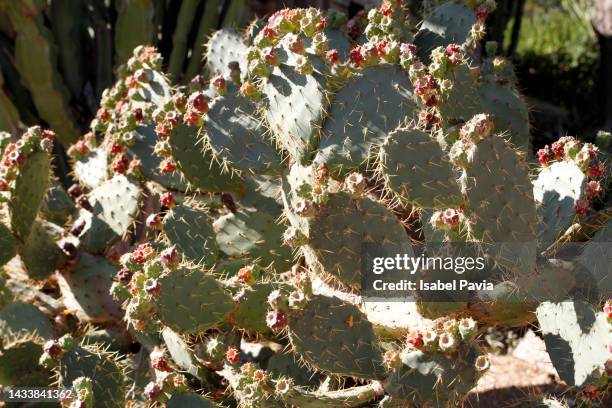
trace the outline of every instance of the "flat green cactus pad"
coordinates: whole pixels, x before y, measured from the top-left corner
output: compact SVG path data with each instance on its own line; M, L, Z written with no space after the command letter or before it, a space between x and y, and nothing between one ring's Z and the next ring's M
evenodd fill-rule
M42 351L42 345L38 341L25 339L15 339L15 340L5 343L0 354L0 385L19 387L49 387L52 381L50 380L51 374L48 370L39 365L38 361Z
M79 258L76 268L68 274L58 276L58 282L66 307L75 312L80 321L92 323L112 322L122 318L123 314L119 304L109 293L117 269L104 258L82 253Z
M47 193L41 210L44 218L49 221L61 226L65 224L73 213L75 209L74 203L60 184L56 182L52 184Z
M162 160L159 156L154 153L154 148L157 138L153 124L146 126L138 126L134 131L134 145L130 147L130 152L138 158L142 163L142 173L147 178L157 182L167 188L175 190L184 191L187 189L187 183L183 180L178 173L166 174L162 173L159 169L160 164Z
M236 93L217 97L212 101L205 125L207 140L217 160L233 169L243 172L251 172L257 174L274 174L279 172L282 167L280 157L276 150L274 143L269 137L261 121L256 115L256 106L253 101Z
M533 189L529 178L527 166L514 149L500 136L492 136L477 143L472 160L466 171L466 196L472 215L472 233L476 239L489 243L533 243L531 247L535 247L536 210L533 198ZM514 258L510 263L509 267L516 270L523 269L531 272L535 261L535 251L533 258L528 256L518 262ZM524 244L526 250L533 249Z
M401 223L391 211L383 205L366 198L352 198L346 193L331 194L328 202L318 210L317 214L309 221L309 244L303 248L308 264L316 271L327 277L331 276L346 285L360 288L361 282L361 260L362 244L366 242L402 244L407 241L407 236Z
M230 75L229 63L234 61L239 63L242 76L245 77L247 72L247 56L248 48L241 34L233 29L226 28L216 31L211 38L207 46L206 58L208 71L211 76L221 75L228 78Z
M36 307L28 303L16 302L7 305L0 312L0 337L5 338L11 333L19 335L24 334L35 334L41 338L48 339L55 337L54 329L49 319Z
M270 293L278 287L269 283L260 283L252 286L245 287L236 298L238 303L238 307L230 317L230 319L237 327L249 331L264 334L270 334L271 332L266 323L266 316L268 309L267 299Z
M556 303L546 302L539 305L536 312L550 358L561 379L571 385L579 386L594 379L590 374L596 369L603 369L610 356L608 349L608 343L610 339L610 328L604 313L596 311L592 305L580 301Z
M457 175L454 171L446 155L442 150L439 143L427 133L416 129L405 128L396 130L386 138L380 153L380 172L385 179L387 188L393 192L395 197L402 203L410 202L420 207L445 209L460 207L463 201Z
M413 88L405 71L393 66L382 66L364 69L362 74L352 79L341 88L333 99L328 118L324 124L317 154L315 158L315 163L326 163L333 172L343 174L361 166L376 154L375 147L381 144L389 133L402 124L406 124L416 118L417 107L413 99Z
M449 403L459 400L476 384L478 377L474 364L478 355L475 349L471 348L466 350L461 350L459 356L447 356L441 353L412 350L404 350L401 354L403 365L393 370L390 376L384 383L385 391L394 398L410 400L418 404L429 402L433 402L438 406L445 406Z
M15 181L15 185L9 202L10 222L10 227L16 237L24 243L29 235L33 224L40 209L44 198L50 183L50 175L51 161L47 153L41 152L36 152L29 156L25 165L21 168Z
M465 43L470 37L470 32L472 25L477 21L473 10L463 4L458 4L451 2L446 2L434 10L430 15L426 17L421 26L419 31L415 37L414 42L417 46L419 58L425 62L429 62L431 51L437 47L446 47L449 43L461 44Z
M212 266L216 261L218 253L218 247L215 239L215 235L211 224L206 213L200 210L184 205L179 205L168 212L164 219L163 228L167 241L191 261L206 266Z
M118 241L131 230L139 210L141 195L141 189L134 181L122 175L117 175L99 186L89 194L89 201L93 208L93 213L86 210L81 210L79 219L75 220L75 225L85 221L85 226L79 237L82 243L87 250L94 253L101 253L111 244Z
M115 355L103 351L92 345L93 346L78 346L73 350L65 353L61 361L58 370L58 380L59 384L65 387L71 387L74 380L80 377L88 377L92 379L93 383L93 390L96 407L114 408L123 405L125 400L126 384L125 375L123 369L119 364Z
M32 232L25 243L19 247L18 251L19 255L25 266L30 278L41 280L45 279L51 274L60 266L64 256L57 243L61 239L64 232L62 228L52 223L40 220L37 220L32 227Z
M197 333L211 328L222 321L234 307L234 302L217 281L212 276L205 274L201 269L189 269L182 267L160 278L161 292L157 301L159 308L158 315L162 323L180 333Z
M576 201L582 198L585 192L586 176L573 161L556 162L541 170L533 184L533 194L537 204L538 226L537 233L539 247L545 249L555 241L558 236L565 232L572 223L576 215L575 210Z
M217 160L215 160L211 151L205 149L198 128L184 125L179 125L173 132L169 140L172 150L172 154L177 164L178 168L181 172L186 180L194 187L207 192L240 192L243 188L243 182L238 176L224 170Z
M91 152L86 158L74 162L73 170L75 178L84 186L90 189L94 189L103 182L108 179L109 168L108 165L108 156L104 148L98 147Z
M296 71L293 65L282 64L273 70L272 74L264 84L263 91L267 98L269 104L265 114L279 146L286 151L293 160L300 163L305 161L316 146L318 130L321 126L327 105L326 85L324 76L316 71L311 75L305 75Z
M182 392L173 394L166 404L167 408L213 408L217 406L199 394L186 392Z
M238 256L248 260L256 261L262 266L272 265L278 272L290 267L293 257L291 248L282 245L282 235L285 228L278 222L278 216L262 212L241 211L222 216L215 221L213 225L216 233L216 239L221 251L230 256Z
M289 336L295 352L299 354L303 360L321 370L340 375L372 379L379 379L385 376L385 370L382 364L382 356L372 325L356 306L345 303L339 299L322 296L314 296L301 312L290 318L290 326Z
M17 243L10 230L7 226L0 222L0 266L6 263L16 255L16 245Z

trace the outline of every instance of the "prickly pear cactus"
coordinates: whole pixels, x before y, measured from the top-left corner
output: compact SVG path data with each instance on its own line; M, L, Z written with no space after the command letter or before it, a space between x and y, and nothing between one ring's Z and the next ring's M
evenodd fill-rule
M213 34L206 45L206 76L197 76L185 86L170 86L178 71L172 57L169 76L162 71L163 59L156 49L144 44L127 53L136 40L150 37L153 22L134 10L153 10L150 2L121 2L118 8L121 30L115 33L123 62L113 86L103 92L100 107L88 133L67 149L75 185L60 186L50 175L54 134L33 126L18 139L0 132L0 385L49 385L50 373L59 385L79 391L65 406L94 407L136 406L343 407L457 406L472 391L491 364L485 333L492 327L539 325L556 370L566 383L581 386L577 399L608 390L612 306L571 301L556 303L523 298L517 289L556 289L565 296L596 281L603 296L610 263L604 249L610 235L610 210L603 209L608 177L607 163L596 147L568 136L537 152L538 165L531 159L528 114L508 61L493 55L491 43L482 51L487 16L496 8L493 0L461 0L440 4L417 25L404 1L386 0L349 20L338 13L307 9L283 9L241 31L227 28ZM399 302L369 298L362 269L366 243L411 249L433 243L454 257L465 255L453 246L467 243L488 249L486 263L494 266L494 291L471 289L468 297L438 302L418 290ZM585 248L575 264L562 260L562 244L577 236ZM435 269L426 275L445 282L452 274ZM130 20L144 29L130 36ZM195 2L185 1L180 11L196 8ZM239 2L232 2L229 13L237 12Z

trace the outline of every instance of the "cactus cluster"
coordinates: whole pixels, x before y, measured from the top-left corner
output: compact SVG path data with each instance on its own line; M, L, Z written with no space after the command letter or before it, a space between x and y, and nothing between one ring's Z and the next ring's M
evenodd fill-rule
M403 1L387 0L350 20L312 8L279 10L266 21L254 21L243 33L225 29L212 36L207 47L208 78L197 76L187 86L173 86L162 70L163 60L154 48L139 45L121 69L116 84L105 91L91 131L68 149L76 184L65 191L50 176L53 133L32 127L15 143L1 133L0 189L1 193L0 256L9 291L0 295L0 384L72 386L76 393L61 404L72 407L109 407L153 403L167 406L348 407L450 406L461 402L491 365L483 335L489 327L518 327L538 322L557 372L571 386L581 386L580 399L609 392L612 306L579 302L516 302L505 290L499 298L438 303L424 297L412 302L367 302L362 289L361 249L363 244L531 243L540 256L509 260L503 246L490 255L506 276L529 281L559 267L550 250L586 225L595 230L582 240L607 241L612 233L609 209L600 211L606 192L608 171L604 156L595 146L567 136L531 158L527 107L515 86L510 63L495 55L494 43L481 47L487 15L495 10L495 1L467 0L442 4L417 27ZM59 300L35 288L24 290L24 278L42 282Z

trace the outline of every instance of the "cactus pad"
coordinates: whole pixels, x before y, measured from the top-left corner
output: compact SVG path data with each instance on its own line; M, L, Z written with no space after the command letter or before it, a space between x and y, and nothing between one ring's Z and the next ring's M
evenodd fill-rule
M469 39L472 26L476 21L474 11L465 5L451 2L446 2L434 10L430 15L426 17L421 26L419 31L415 37L414 41L417 46L419 58L423 61L429 61L429 57L432 50L440 46L445 47L450 43L463 44Z
M94 189L103 182L108 179L108 156L106 152L103 148L95 148L85 159L74 161L73 171L76 178L82 185L90 189Z
M36 221L33 225L32 232L25 243L18 249L18 253L26 268L29 277L33 279L44 280L60 266L63 259L63 254L57 243L61 239L64 232L62 228L54 224L44 221Z
M4 224L0 222L0 266L6 263L16 255L16 241L11 232Z
M97 406L110 408L119 406L123 403L125 396L125 374L115 355L104 351L93 345L83 345L65 353L61 361L58 370L58 383L64 387L71 387L74 380L80 377L87 377L92 378L94 398Z
M80 321L94 323L111 322L121 318L123 314L119 303L110 296L109 291L117 271L105 258L92 256L87 254L81 254L76 267L70 274L58 275L58 283L67 309L73 310Z
M553 163L540 171L537 178L533 183L534 198L537 202L538 226L537 236L540 247L544 249L554 242L559 235L566 231L573 221L576 215L575 210L576 201L583 198L586 182L586 176L574 162L566 161Z
M15 181L15 185L9 203L9 208L11 224L11 229L16 237L23 242L28 238L33 224L40 209L47 190L49 185L50 169L51 165L49 156L43 152L36 152L29 156L27 162L20 170Z
M294 162L304 162L316 146L318 129L321 125L327 104L326 87L325 80L321 73L315 71L312 75L305 75L298 72L290 65L283 64L273 69L272 75L264 83L263 91L267 98L268 102L266 117L279 146L286 151Z
M245 76L247 72L247 55L248 49L241 34L235 30L226 28L218 31L212 36L207 46L206 61L207 59L207 68L211 76L221 75L228 78L230 75L229 62L239 62L242 75Z
M163 227L167 240L171 245L175 245L178 250L192 262L208 266L212 266L216 261L218 253L218 248L214 236L214 231L206 213L191 207L184 205L180 205L170 210L164 219Z
M347 193L338 193L330 196L329 201L322 207L318 211L314 218L309 221L309 244L303 248L309 265L325 276L332 276L346 285L360 287L361 283L361 248L363 243L368 242L394 243L399 244L405 242L407 237L402 224L391 211L381 204L366 198L358 199L351 198Z
M263 212L240 211L222 216L215 221L213 225L216 233L216 239L221 251L230 256L238 256L258 262L262 266L272 265L276 270L281 271L290 266L293 256L290 248L282 245L282 234L285 228L278 223L276 216Z
M278 173L281 167L281 161L272 141L268 137L260 120L256 116L256 105L249 99L235 93L215 98L211 104L205 126L207 140L216 158L233 169L241 171L248 171L258 174L271 174Z
M19 335L34 334L44 339L49 339L54 337L54 331L50 321L38 308L28 303L16 302L8 305L0 311L0 339L12 333Z
M173 156L179 169L187 181L195 187L203 191L210 192L232 192L241 191L243 187L242 179L228 172L224 172L221 165L214 158L211 151L206 151L203 142L198 133L198 128L181 125L174 129L170 141Z
M404 128L396 130L386 138L381 150L379 163L381 167L380 172L385 179L387 188L401 201L408 201L420 207L433 208L450 208L459 207L463 200L457 178L449 161L437 141L428 134L420 130Z
M606 362L610 356L608 349L609 335L609 324L604 313L595 311L592 305L584 302L575 301L558 303L545 302L538 306L536 313L551 360L561 379L571 385L581 385L586 382L592 380L591 374L594 369L603 369Z
M376 337L371 324L356 306L345 303L338 299L322 296L314 296L300 313L291 317L289 325L290 329L290 339L294 349L306 362L320 369L334 374L372 379L378 379L384 376L385 371L382 365L382 354L377 345Z
M162 323L180 333L194 333L207 330L221 322L234 307L234 303L231 298L223 289L219 283L211 276L207 275L200 269L189 269L182 267L160 278L161 291L157 302L159 306L158 314Z
M136 156L142 163L141 167L143 175L147 178L157 182L166 188L184 191L187 189L187 185L180 177L179 173L165 174L158 170L162 159L154 153L154 148L156 140L156 134L153 126L148 126L138 126L134 132L134 145L130 147L130 152Z
M322 135L315 163L325 163L335 172L344 173L361 166L375 154L374 147L381 144L386 136L398 126L415 118L416 106L412 98L413 90L406 72L396 67L371 67L363 70L362 74L347 82L335 96L330 109L329 116L322 129Z

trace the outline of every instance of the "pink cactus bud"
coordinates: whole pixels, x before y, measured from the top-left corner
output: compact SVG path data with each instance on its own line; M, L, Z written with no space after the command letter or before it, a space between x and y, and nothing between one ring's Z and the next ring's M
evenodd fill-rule
M422 349L424 344L423 337L422 333L421 333L417 331L413 331L408 334L407 339L407 343L411 345L418 350Z
M251 266L245 266L245 267L239 269L237 276L239 280L245 283L251 283L253 278L253 267Z
M336 49L332 49L332 50L327 51L326 56L326 60L330 63L334 65L336 65L339 63L340 57L338 52Z
M580 215L584 215L588 212L590 208L590 204L589 200L585 199L582 199L575 202L575 210L576 214Z
M189 107L194 110L202 114L207 114L209 107L208 102L204 94L200 92L190 94L189 101Z
M57 340L48 340L43 346L43 351L47 354L52 358L55 359L59 359L63 353L64 351Z
M174 246L165 249L161 252L160 257L162 264L169 269L174 269L179 265L180 261L180 255Z
M87 195L83 194L76 199L76 205L90 212L94 211L93 210L93 208L90 203Z
M237 363L240 359L240 351L233 347L228 349L226 353L226 357L227 361L233 364Z
M132 254L132 260L139 265L143 265L147 261L155 257L155 250L150 243L143 243L138 246L136 250Z
M187 104L187 99L184 94L180 93L176 93L172 98L172 101L177 109L182 111L183 110L184 110Z
M262 55L265 62L267 64L271 66L276 66L280 65L280 59L278 53L274 47L268 47L263 50Z
M148 216L146 220L146 224L147 228L154 230L161 230L163 221L161 215L156 213L153 213Z
M602 177L606 174L606 170L605 166L603 162L599 162L599 163L591 165L588 169L587 171L587 175L592 178L597 178Z
M222 95L227 91L227 87L226 82L223 76L219 75L219 76L214 77L211 82L213 87L217 92L218 93Z
M154 382L150 382L145 386L144 393L144 394L149 400L154 402L157 401L164 395L163 390L159 385Z
M160 295L161 290L161 286L160 282L156 279L152 278L148 278L144 283L143 288L149 295L156 297Z
M549 147L547 146L543 149L538 150L537 154L538 162L543 166L547 166L550 162L552 159L552 153Z
M161 205L164 207L169 208L173 208L175 205L175 201L173 196L171 192L166 192L161 196L160 201Z
M125 147L121 144L114 142L116 143L112 143L110 147L110 154L111 156L115 156L124 152Z
M99 121L104 122L108 121L110 118L110 114L107 109L103 108L99 108L96 114L96 117Z
M290 33L291 34L287 34L284 38L283 41L287 48L295 53L300 54L304 54L305 50L304 45L301 39L298 35Z
M203 121L202 117L200 113L194 110L190 109L188 109L186 113L185 113L183 117L183 121L186 125L195 127L199 127L203 125Z
M151 367L157 370L167 372L172 372L173 370L168 363L166 355L164 351L158 348L154 348L154 350L150 353L150 357Z
M349 54L349 58L352 64L357 67L361 67L365 63L365 59L362 53L362 51L361 47L357 46L352 49L351 50Z
M56 139L56 133L50 130L43 130L42 133L42 138L45 139L53 141Z
M119 270L115 276L115 279L119 282L123 283L124 284L129 284L133 275L133 273L130 269L126 268L123 268Z
M489 11L485 5L481 5L476 9L475 13L477 20L482 21L486 20L487 16L488 18Z
M593 199L599 197L603 191L600 183L597 181L592 180L587 183L586 188L586 195L589 199Z
M275 40L277 34L276 34L275 30L267 26L263 28L263 36L272 42Z
M270 328L274 331L279 331L286 327L288 323L288 319L286 314L276 308L275 310L269 311L266 317L266 322L269 328Z
M168 124L164 122L161 122L157 124L155 129L156 131L157 136L161 139L165 139L169 137L171 135L172 131L172 127Z
M143 112L141 108L133 108L131 112L132 112L133 115L136 122L141 122L144 120L144 116Z

